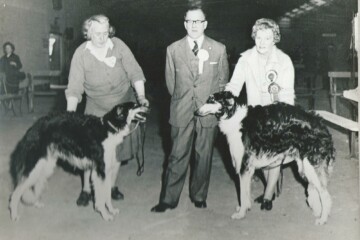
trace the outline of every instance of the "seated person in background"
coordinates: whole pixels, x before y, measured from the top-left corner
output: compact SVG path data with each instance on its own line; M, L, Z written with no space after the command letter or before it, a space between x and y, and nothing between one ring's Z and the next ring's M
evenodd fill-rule
M276 45L280 40L280 33L279 26L271 19L262 18L256 21L252 29L252 37L256 43L254 47L242 53L239 59L230 82L226 85L225 90L232 92L234 96L239 96L244 83L246 83L247 99L248 105L267 105L277 101L283 102L294 105L295 94L294 91L294 68L290 57L277 48ZM264 194L260 199L262 210L271 210L276 185L280 172L280 166L264 171L265 177L267 181Z
M20 60L19 56L14 53L15 49L15 45L10 42L6 42L3 46L4 55L0 59L0 72L4 72L6 77L5 88L6 86L7 93L18 93L19 89L19 81L25 79L25 74L22 72L20 72L21 67L22 69L22 64Z
M115 105L130 101L137 102L144 106L148 106L149 102L145 97L145 90L144 86L145 78L142 70L132 53L125 43L118 38L114 37L115 31L113 27L109 24L109 19L103 15L94 15L87 19L83 25L83 32L87 41L80 45L76 50L72 58L69 76L69 82L66 90L67 106L67 111L75 111L84 91L86 94L86 100L85 113L101 117L107 112L111 110ZM117 157L118 163L113 171L118 172L121 161L132 159L137 151L141 135L139 127L133 133L125 138L123 143L117 147ZM90 186L90 171L84 171L83 188L77 201L77 206L87 206L91 199ZM112 199L118 200L123 199L123 195L115 185L116 181L116 177L112 181L112 189L111 193Z

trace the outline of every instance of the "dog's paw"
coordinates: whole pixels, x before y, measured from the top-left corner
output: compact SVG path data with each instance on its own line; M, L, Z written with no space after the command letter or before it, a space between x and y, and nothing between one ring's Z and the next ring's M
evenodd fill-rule
M111 215L107 213L101 213L102 216L105 221L113 221L114 217Z
M244 218L246 214L246 210L242 210L245 208L241 208L239 205L238 207L237 205L236 210L231 216L231 219L240 219Z
M327 219L319 218L317 220L316 218L315 225L324 225L327 221Z
M39 209L44 208L45 204L42 202L38 201L34 203L34 207L39 208Z
M109 211L112 215L116 215L120 213L120 210L117 208L113 208L110 210Z
M11 220L14 222L16 222L20 220L20 216L18 214L14 213L11 212Z
M113 216L106 210L105 205L101 205L99 206L95 206L95 210L99 212L104 220L107 221L111 221L113 220Z

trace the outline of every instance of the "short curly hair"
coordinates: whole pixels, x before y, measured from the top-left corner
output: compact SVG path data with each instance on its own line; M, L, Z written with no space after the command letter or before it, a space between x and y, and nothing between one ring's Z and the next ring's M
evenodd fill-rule
M9 42L5 42L3 45L3 49L4 55L6 52L5 50L6 46L10 46L12 50L13 53L15 50L15 45L12 43L8 41Z
M112 38L115 34L115 28L109 24L109 18L102 14L98 14L100 15L94 15L85 20L83 24L82 31L85 39L87 40L91 40L91 35L90 37L89 31L91 28L92 24L94 21L104 24L104 23L109 25L109 37Z
M257 20L252 28L252 32L251 36L255 41L257 31L259 30L270 29L272 30L274 38L274 42L276 43L280 42L281 36L279 26L274 20L265 18L262 18Z

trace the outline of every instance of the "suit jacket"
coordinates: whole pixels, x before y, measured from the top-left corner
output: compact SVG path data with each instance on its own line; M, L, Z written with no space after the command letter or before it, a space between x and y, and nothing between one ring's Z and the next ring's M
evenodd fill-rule
M258 52L255 47L242 53L235 68L233 75L230 81L227 85L225 89L231 91L236 96L238 96L243 86L244 82L246 82L247 97L248 105L267 105L272 103L270 95L268 92L268 87L270 83L265 80L265 76L260 76L259 71ZM265 72L272 70L276 70L278 77L275 82L279 85L281 89L278 95L279 97L279 101L288 103L294 105L295 94L294 93L294 68L290 57L274 46L274 47L265 67Z
M186 37L171 44L167 49L165 77L168 90L171 96L170 111L170 118L169 122L172 126L179 127L185 127L194 117L194 111L204 104L210 95L223 89L228 80L229 70L226 49L224 45L210 38L205 36L201 49L206 50L209 54L209 59L203 63L203 73L199 75L199 58L193 54ZM217 125L217 119L213 115L199 118L203 127L213 127Z

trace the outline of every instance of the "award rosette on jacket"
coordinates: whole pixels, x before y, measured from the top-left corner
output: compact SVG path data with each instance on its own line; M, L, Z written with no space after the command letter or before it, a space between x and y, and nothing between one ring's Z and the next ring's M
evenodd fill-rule
M199 59L199 74L202 74L203 72L203 70L204 62L208 60L209 58L209 53L204 49L200 49L197 55L197 56Z
M278 76L277 72L274 70L269 70L266 74L266 80L269 82L268 91L270 94L272 102L276 102L279 101L279 97L278 95L281 89L281 88L276 82L276 80Z

